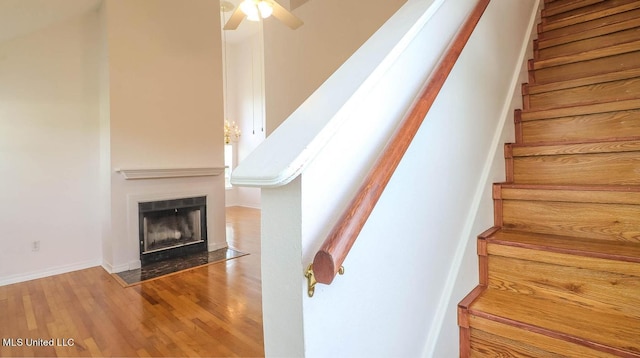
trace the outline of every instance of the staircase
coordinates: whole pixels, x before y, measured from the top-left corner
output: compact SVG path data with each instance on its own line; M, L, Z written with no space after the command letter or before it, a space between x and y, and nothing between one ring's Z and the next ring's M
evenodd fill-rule
M516 143L505 145L507 181L493 186L495 226L478 237L480 283L459 305L460 357L640 357L640 0L545 0L534 48L534 59L529 61L529 83L522 86L523 110L515 112Z

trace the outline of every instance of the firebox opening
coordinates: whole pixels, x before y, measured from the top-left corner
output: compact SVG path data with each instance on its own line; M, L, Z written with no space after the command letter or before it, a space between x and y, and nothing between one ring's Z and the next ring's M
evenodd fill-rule
M196 197L170 200L139 203L139 220L140 254L142 265L203 251L207 251L206 204L206 197Z

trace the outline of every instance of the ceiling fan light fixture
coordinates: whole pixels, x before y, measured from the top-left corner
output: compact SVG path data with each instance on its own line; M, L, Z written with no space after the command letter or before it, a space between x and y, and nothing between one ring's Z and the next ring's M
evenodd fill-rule
M242 12L246 14L248 20L253 21L258 21L262 18L267 18L272 14L273 10L272 6L267 2L263 0L244 0L239 6Z
M271 5L268 2L264 1L260 1L257 6L260 12L261 17L264 19L269 17L273 13L273 9Z

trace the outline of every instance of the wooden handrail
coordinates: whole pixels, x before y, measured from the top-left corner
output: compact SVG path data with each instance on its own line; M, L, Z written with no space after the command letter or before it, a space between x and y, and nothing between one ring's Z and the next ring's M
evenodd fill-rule
M387 144L355 196L332 230L320 249L315 255L312 268L315 279L319 283L330 284L340 269L346 257L384 190L391 177L405 153L444 84L453 67L490 1L491 0L479 0L472 12L457 33L455 38L443 56L430 76L426 86L408 115L404 119L390 140Z

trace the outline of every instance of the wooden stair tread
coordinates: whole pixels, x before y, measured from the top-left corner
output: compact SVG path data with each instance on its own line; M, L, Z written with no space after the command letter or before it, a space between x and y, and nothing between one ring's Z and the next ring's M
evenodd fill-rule
M613 241L607 241L584 238L579 238L567 236L541 234L510 230L506 229L501 229L486 238L487 242L502 245L519 247L531 249L591 257L630 262L640 263L640 243Z
M531 331L578 343L610 352L615 352L625 356L635 356L640 357L640 320L621 314L599 312L583 306L560 300L554 300L502 290L492 289L485 289L468 309L470 314L519 327Z

